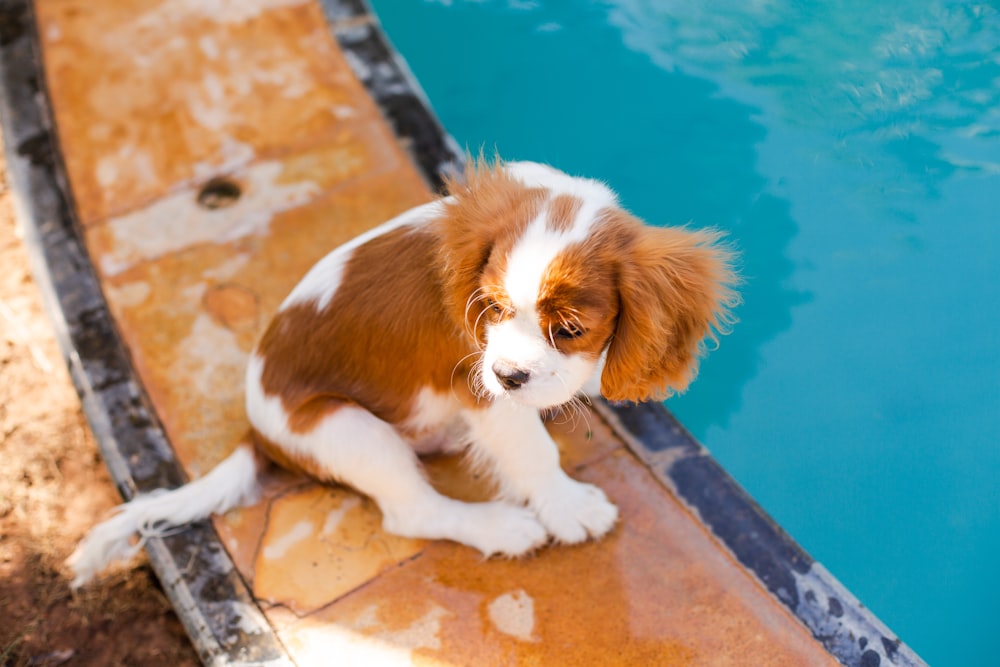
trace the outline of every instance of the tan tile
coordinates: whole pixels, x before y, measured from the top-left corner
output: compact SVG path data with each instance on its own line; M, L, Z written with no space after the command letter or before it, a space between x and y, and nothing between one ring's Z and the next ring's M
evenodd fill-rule
M118 0L109 3L86 0L41 0L36 4L48 87L60 135L61 146L81 220L87 224L137 208L183 186L221 172L323 140L345 124L379 116L334 43L318 3L301 0L248 0L220 3L191 0Z
M732 560L630 454L619 451L584 470L583 476L605 488L622 510L622 522L606 540L574 547L551 547L523 560L483 559L468 549L445 543L431 543L419 558L389 572L335 604L281 630L280 636L299 666L323 664L324 656L339 655L361 662L384 659L386 664L505 665L711 664L716 665L833 665L833 661L799 624Z
M267 517L274 499L295 490L308 486L310 482L302 477L273 467L269 470L260 474L258 480L261 487L260 501L252 505L231 510L224 515L212 517L220 539L231 557L237 569L247 582L254 579L254 567L267 525Z
M298 614L308 613L335 600L372 579L380 573L417 554L423 548L423 542L391 535L381 530L381 514L371 501L352 491L339 487L312 485L302 491L292 492L275 499L271 504L267 519L267 528L255 562L253 588L255 596L271 604L279 604Z
M555 416L547 421L547 428L559 448L562 466L571 473L600 459L623 446L619 439L598 414L583 406L579 411L566 415Z

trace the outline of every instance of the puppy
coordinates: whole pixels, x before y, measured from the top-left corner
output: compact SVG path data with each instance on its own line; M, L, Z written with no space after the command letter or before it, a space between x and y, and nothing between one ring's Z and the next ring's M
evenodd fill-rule
M258 470L268 459L324 482L347 484L372 498L378 504L386 531L408 537L454 540L488 555L521 556L551 539L570 544L605 535L616 523L618 511L598 487L573 480L560 467L557 449L539 415L573 402L579 394L600 394L613 402L658 399L685 388L694 376L703 341L729 324L729 308L736 302L730 256L715 233L646 226L619 207L615 193L597 181L571 177L550 167L524 162L488 165L481 160L467 168L464 180L449 183L450 196L413 209L334 250L311 269L285 300L250 357L246 377L246 411L255 436L204 477L173 491L133 499L87 536L70 559L79 586L114 559L133 553L132 536L206 517L254 500ZM467 504L441 495L423 477L418 455L467 449L493 472L501 488L497 501Z

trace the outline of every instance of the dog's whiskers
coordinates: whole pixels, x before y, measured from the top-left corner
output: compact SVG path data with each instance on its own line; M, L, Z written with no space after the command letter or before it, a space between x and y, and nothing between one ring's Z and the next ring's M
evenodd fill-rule
M478 398L487 398L489 393L482 378L483 370L483 364L484 358L480 353L480 356L473 365L467 379L467 385L471 393Z
M558 412L564 419L555 423L565 424L569 424L574 430L581 419L583 421L588 432L591 430L588 412L579 396L575 396L568 401L557 408Z
M457 398L454 384L456 374L458 373L461 366L469 358L482 355L482 350L476 350L462 357L454 366L450 377L449 384L453 397ZM478 370L481 366L482 361L481 358L472 364L466 380L467 385L474 395L479 396L475 391L471 384L473 376L478 377Z
M478 330L480 322L487 312L489 308L484 308L477 317L473 326L474 332ZM477 346L482 350L484 346L477 336L473 333L473 337L476 341Z
M588 432L591 430L588 413L583 400L579 394L573 394L570 399L560 407L565 414L568 413L568 422L575 428L579 418L583 420L586 426ZM561 376L557 375L556 376L567 390L569 389L565 381ZM589 403L590 399L588 395L585 400Z

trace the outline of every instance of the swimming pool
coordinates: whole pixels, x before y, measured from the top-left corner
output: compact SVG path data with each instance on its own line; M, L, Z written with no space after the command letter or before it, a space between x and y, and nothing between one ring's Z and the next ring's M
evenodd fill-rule
M444 125L463 146L495 148L504 157L547 161L565 170L608 180L634 212L653 223L723 227L742 251L746 281L739 325L704 362L701 376L686 395L667 401L670 408L781 525L930 664L996 664L991 632L1000 582L994 560L1000 545L1000 41L1000 16L994 4L932 0L889 3L760 1L626 0L599 2L374 0L384 27L421 82Z

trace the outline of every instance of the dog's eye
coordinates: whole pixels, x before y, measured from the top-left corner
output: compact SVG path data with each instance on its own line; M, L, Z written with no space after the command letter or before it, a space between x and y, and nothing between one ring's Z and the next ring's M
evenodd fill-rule
M555 337L562 339L574 339L584 334L584 330L576 325L567 325L559 328L554 332Z
M504 310L502 306L498 303L492 299L488 298L486 300L487 306L494 314L499 315L503 314Z

